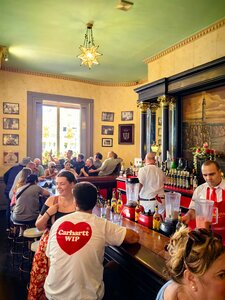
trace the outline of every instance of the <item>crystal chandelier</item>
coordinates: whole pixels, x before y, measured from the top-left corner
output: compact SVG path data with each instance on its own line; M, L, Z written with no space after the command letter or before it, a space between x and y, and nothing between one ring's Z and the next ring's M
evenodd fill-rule
M93 25L94 24L90 22L87 24L87 28L85 36L83 45L82 45L78 48L80 49L82 53L77 57L80 59L81 59L81 65L87 66L90 70L92 66L94 63L95 65L99 64L98 59L97 61L98 56L99 56L103 55L101 54L97 51L99 46L95 46L94 41L92 29Z

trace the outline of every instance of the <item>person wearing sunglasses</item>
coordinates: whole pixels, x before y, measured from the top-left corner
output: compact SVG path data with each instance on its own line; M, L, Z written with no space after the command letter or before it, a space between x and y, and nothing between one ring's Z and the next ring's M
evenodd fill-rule
M167 262L167 268L168 274L171 279L161 288L155 300L172 300L176 299L209 300L220 300L225 299L225 248L219 235L205 229L196 229L193 231L188 231L190 230L183 225L171 238L167 249L170 256Z

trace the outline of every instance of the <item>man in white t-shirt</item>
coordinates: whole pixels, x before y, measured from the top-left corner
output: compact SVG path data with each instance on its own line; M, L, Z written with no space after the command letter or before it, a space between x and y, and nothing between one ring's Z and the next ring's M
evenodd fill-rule
M97 190L95 186L88 182L82 182L75 185L73 192L76 204L76 212L67 215L57 220L52 226L47 247L46 253L50 261L50 269L44 285L46 296L49 299L60 300L64 299L69 300L98 299L102 299L104 295L103 270L103 264L105 245L111 245L120 246L123 242L130 243L136 243L139 239L139 235L135 231L122 227L107 220L93 215L92 212L97 200Z
M159 208L159 212L162 214L164 210L164 206L163 203L159 202L156 200L157 196L163 199L164 197L164 188L165 176L162 170L155 165L156 161L155 158L155 154L154 152L150 152L146 154L145 159L145 166L139 170L138 174L139 184L139 191L140 203L144 208L147 213L150 209L153 213L154 211L155 205L157 204Z

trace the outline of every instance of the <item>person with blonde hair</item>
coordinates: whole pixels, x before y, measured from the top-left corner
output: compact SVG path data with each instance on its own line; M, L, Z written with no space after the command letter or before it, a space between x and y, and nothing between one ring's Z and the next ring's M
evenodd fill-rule
M158 294L156 300L192 299L195 300L220 300L225 299L225 248L223 245L221 237L205 229L196 229L193 231L188 231L190 230L183 225L171 238L168 246L167 247L170 257L167 262L167 267L169 275L172 280L168 281L161 289Z
M19 178L17 183L14 189L13 194L10 205L12 208L16 203L16 193L19 188L25 185L26 185L26 180L28 176L32 174L32 170L29 168L26 167L22 169L20 178Z

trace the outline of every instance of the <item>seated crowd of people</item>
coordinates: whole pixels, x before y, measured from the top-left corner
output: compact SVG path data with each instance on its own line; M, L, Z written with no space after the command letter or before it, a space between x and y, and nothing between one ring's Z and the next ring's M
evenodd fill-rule
M119 166L122 161L113 151L109 152L106 160L101 163L102 157L101 153L96 153L94 158L90 157L84 162L84 154L79 154L77 159L72 157L72 152L68 151L65 160L57 160L52 157L47 169L42 168L40 159L32 161L25 157L21 163L11 168L4 176L6 187L6 194L11 203L11 208L7 215L10 228L10 221L35 226L44 232L40 240L38 248L33 258L28 295L28 300L41 299L95 299L116 299L115 290L122 289L118 272L115 279L115 266L103 265L105 245L119 246L123 243L133 244L139 241L139 234L135 231L110 222L106 219L95 216L92 212L97 202L97 188L89 182L83 182L77 183L77 178L83 176L106 176L118 171ZM169 280L158 293L157 300L169 299L224 299L225 293L225 250L221 236L206 229L196 229L192 231L183 225L171 238L167 248L169 255L167 266ZM149 197L141 194L143 187L147 187L145 180L150 177L147 172L155 170L155 160L153 153L147 153L145 161L145 165L139 175L140 185L140 196L143 202ZM43 180L55 180L57 195L53 195L46 189L37 183ZM217 167L215 162L205 162L202 167L205 175L204 167ZM39 196L45 197L45 201L40 208ZM155 177L162 174L155 171ZM159 189L163 182L163 177L159 184ZM219 174L217 179L221 181ZM147 191L151 190L148 185Z
M140 237L136 232L112 223L105 219L100 219L92 214L92 210L97 202L97 188L92 184L88 182L77 183L76 176L87 176L90 169L96 170L93 158L88 158L85 165L80 163L84 158L80 157L79 165L80 169L78 175L76 167L71 168L71 163L66 160L64 162L64 166L59 172L56 167L57 162L53 161L49 162L49 167L39 174L37 165L28 158L26 158L20 163L22 168L15 166L17 174L12 166L11 172L14 174L14 181L11 181L11 189L8 185L8 196L12 194L14 201L11 201L11 221L25 224L35 226L40 230L44 231L39 243L38 249L35 254L30 275L30 281L28 295L28 299L45 299L45 293L49 299L63 299L65 298L72 299L71 296L74 292L72 281L75 281L78 286L76 299L83 299L95 295L100 299L107 294L107 288L104 292L103 274L104 272L102 263L104 255L104 249L106 245L115 245L119 246L122 242L131 243L136 243ZM55 223L57 231L58 225L63 227L68 225L68 221L75 224L81 224L85 223L85 228L89 228L90 240L88 244L85 235L80 236L80 240L84 239L82 249L79 249L79 254L75 255L73 261L70 262L70 255L66 249L60 249L62 256L56 261L65 260L62 266L66 269L71 266L67 277L73 278L72 273L73 268L79 268L79 276L72 279L70 286L65 287L61 290L53 277L55 273L54 267L49 269L48 258L51 260L52 255L49 246L54 244L54 240L55 236L50 235L50 229ZM57 195L51 195L48 189L42 187L37 183L44 179L54 179L57 191ZM88 290L85 282L87 274L85 270L88 270L88 274L96 280L91 281ZM89 256L85 267L80 268L81 256L88 256ZM38 203L40 195L46 197L46 199L41 209ZM79 225L77 229L80 232L85 229ZM51 285L54 281L57 286L57 289ZM5 177L11 178L9 171ZM105 279L105 287L109 283ZM64 218L69 215L69 220ZM65 231L73 230L72 227ZM62 220L59 225L58 220ZM71 245L65 247L69 249ZM47 277L47 273L52 275ZM101 156L98 154L100 161Z
M98 152L92 157L87 158L85 163L83 154L78 154L77 158L73 157L73 153L72 150L68 150L65 155L65 159L56 159L51 156L47 168L42 167L40 158L35 158L32 162L29 157L25 158L18 164L9 169L4 175L4 180L6 185L5 194L8 200L7 215L7 225L10 229L10 219L16 222L22 222L29 224L34 224L39 212L39 199L42 195L45 199L51 195L48 190L38 184L39 181L51 180L55 180L58 174L64 171L68 171L74 175L75 179L81 177L116 174L116 170L122 159L118 159L116 154L112 151L108 153L108 157L102 164L102 154ZM27 197L32 200L28 205L26 202Z

